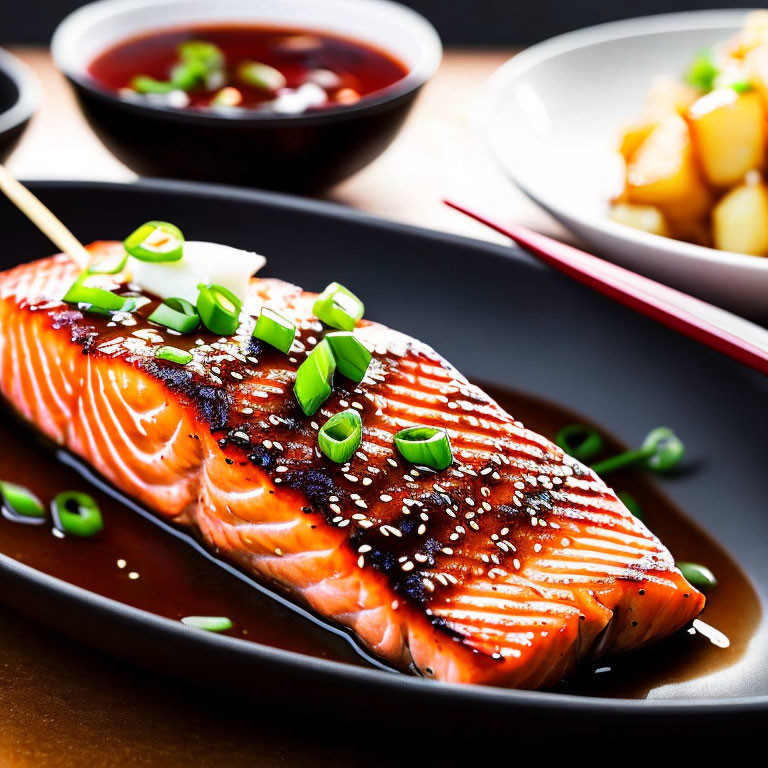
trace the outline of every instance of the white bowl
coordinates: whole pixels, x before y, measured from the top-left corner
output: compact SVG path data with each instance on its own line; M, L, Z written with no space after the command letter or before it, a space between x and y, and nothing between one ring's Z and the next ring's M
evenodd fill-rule
M583 239L591 249L620 264L735 311L758 318L768 318L768 258L725 252L645 233L607 219L608 201L622 189L623 165L617 149L620 126L640 114L651 79L658 74L682 75L697 51L732 35L739 29L747 9L668 14L606 24L562 35L530 48L505 64L491 78L484 94L482 118L484 132L497 162L525 193Z

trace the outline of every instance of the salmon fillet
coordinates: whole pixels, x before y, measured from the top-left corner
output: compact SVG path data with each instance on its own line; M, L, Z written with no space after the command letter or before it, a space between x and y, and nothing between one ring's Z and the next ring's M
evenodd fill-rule
M287 356L251 338L252 320L244 319L236 336L221 340L204 331L181 337L146 321L157 300L131 315L86 315L59 300L80 271L66 256L55 256L0 273L0 389L15 409L53 441L85 459L107 479L164 518L194 532L211 550L334 623L352 629L362 645L396 668L447 681L530 688L551 686L569 673L580 660L637 648L672 634L701 612L705 598L682 577L668 551L593 472L562 452L555 444L527 429L426 345L375 323L360 321L355 333L375 353L367 375L359 386L337 375L333 393L313 418L304 416L292 391L296 368L326 331L311 312L315 296L278 280L253 278L244 310L254 316L264 303L295 322L299 330L293 351ZM435 473L408 465L393 448L393 433L416 423L446 428L456 458L450 469ZM317 448L317 430L331 414L350 407L360 410L364 427L362 445L347 465L332 464ZM185 367L155 358L154 351L163 342L192 351L194 361ZM96 242L89 250L101 260L121 245Z

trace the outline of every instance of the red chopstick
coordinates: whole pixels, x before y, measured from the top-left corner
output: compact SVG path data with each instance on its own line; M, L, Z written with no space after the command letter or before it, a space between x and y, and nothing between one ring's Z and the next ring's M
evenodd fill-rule
M481 214L453 201L445 200L447 205L513 240L545 263L601 293L763 374L768 376L768 331L749 321L706 302L573 247L518 225L497 223Z

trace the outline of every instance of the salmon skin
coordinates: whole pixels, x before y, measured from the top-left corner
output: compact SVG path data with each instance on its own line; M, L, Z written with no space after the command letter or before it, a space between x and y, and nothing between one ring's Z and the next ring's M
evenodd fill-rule
M214 552L328 620L353 630L361 645L392 666L438 680L535 689L554 685L582 660L641 647L673 633L701 612L705 598L682 577L668 551L592 471L525 427L424 344L373 322L359 321L355 334L374 354L366 377L359 386L337 375L333 394L313 417L304 416L292 391L296 368L327 330L311 313L315 296L278 280L253 278L237 335L220 339L204 331L181 337L147 321L156 299L132 313L102 317L83 313L59 301L80 270L65 256L55 256L0 273L0 387L5 398L45 435L84 459L116 486L167 519L195 533ZM446 428L454 450L453 466L440 473L412 467L393 448L393 433L416 423ZM332 414L351 407L361 412L363 443L347 465L332 464L317 448L317 430ZM287 356L251 338L252 318L266 304L294 322L299 329L294 347ZM154 350L163 343L190 350L195 358L186 366L154 358ZM111 257L119 243L95 243L89 250L97 258ZM111 287L119 293L130 291L119 275Z

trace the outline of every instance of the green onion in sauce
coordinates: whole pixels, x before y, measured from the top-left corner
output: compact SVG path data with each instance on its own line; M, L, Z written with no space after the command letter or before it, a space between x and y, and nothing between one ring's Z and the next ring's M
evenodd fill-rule
M160 221L149 221L138 228L125 239L124 244L125 250L133 257L143 261L154 262L169 262L181 260L183 254L184 236L180 229L171 223Z
M90 274L94 274L111 275L121 273L125 268L129 257L126 251L115 258L107 259L96 263L89 266L86 271Z
M297 370L294 391L297 399L302 409L307 416L312 416L331 394L333 377L335 370L335 360L329 344L324 339L311 352Z
M371 352L348 330L326 334L325 339L330 346L334 356L338 373L358 383L364 378L372 357Z
M592 465L592 469L599 475L602 475L638 464L642 464L646 468L656 472L666 472L677 466L681 461L685 452L684 443L667 427L658 427L650 432L639 449L625 452Z
M600 453L604 448L604 441L601 435L594 429L586 425L578 423L574 423L565 426L556 433L555 442L559 447L569 455L581 462L588 462Z
M166 298L149 316L149 321L159 324L181 333L188 333L197 329L200 324L200 317L194 305L184 299L178 298Z
M267 91L276 92L286 87L287 83L285 76L278 70L266 64L255 61L245 61L240 63L237 69L237 75L240 80L248 85Z
M449 467L453 460L452 450L448 434L442 429L425 426L414 426L400 431L394 435L394 442L400 454L410 463L440 471Z
M321 450L330 460L340 464L347 462L354 454L362 442L362 422L359 413L353 409L349 409L332 416L321 428L318 433L318 444Z
M72 284L63 297L63 301L78 305L82 310L102 314L114 312L131 312L137 307L134 298L120 296L109 290L85 285L85 279L90 276L88 272L84 272Z
M219 616L188 616L182 618L181 622L187 626L194 628L211 632L224 632L230 630L233 625L232 621L227 617Z
M364 313L364 305L355 295L342 285L334 282L328 285L313 305L313 312L323 323L337 329L349 331L353 330L357 321L361 319Z
M717 580L711 570L705 566L697 563L687 562L679 562L675 564L686 580L693 586L699 588L712 588L717 586Z
M252 334L254 338L261 340L284 353L288 353L293 343L296 333L296 326L291 322L273 310L267 307L263 307L257 320Z
M46 516L46 510L39 498L25 487L10 482L0 481L0 495L2 499L3 507L8 509L15 517L23 518L22 522L43 522Z
M87 538L97 535L103 528L103 521L100 509L96 501L89 495L83 492L73 491L66 491L56 495L52 504L52 514L56 528L66 534L81 538Z
M217 284L197 285L199 292L196 305L197 311L205 327L212 332L221 336L231 336L237 331L239 324L239 317L242 307L240 299L231 291L223 286Z
M171 346L164 345L155 350L155 358L160 359L182 365L186 365L193 360L193 356L190 352Z

